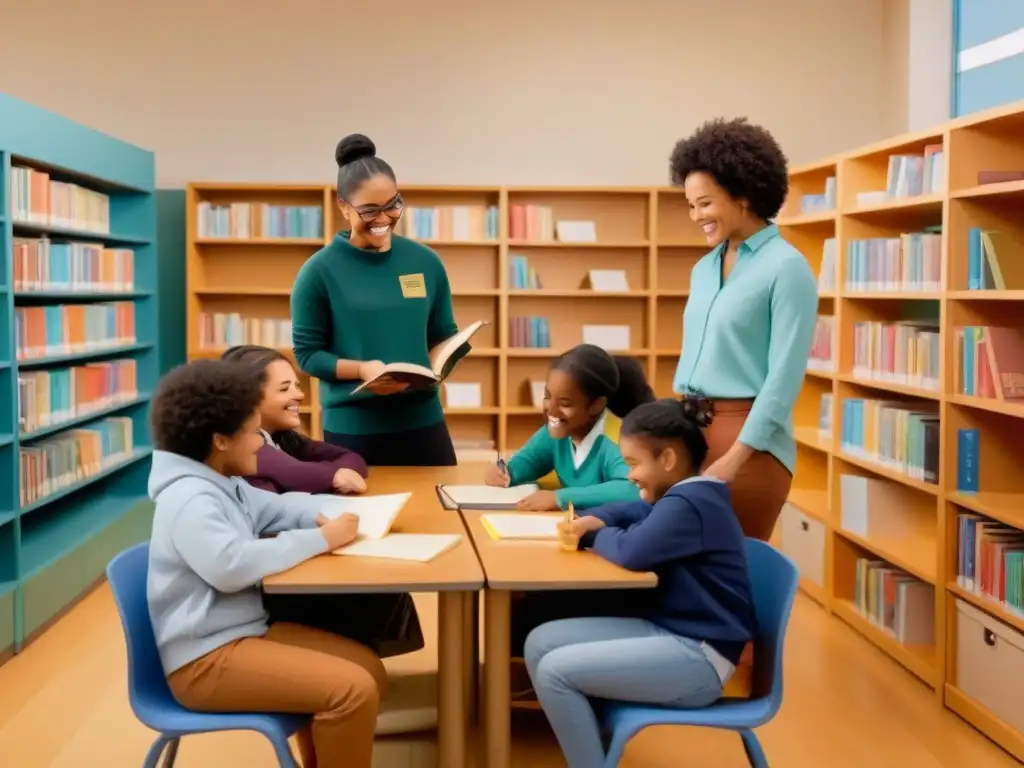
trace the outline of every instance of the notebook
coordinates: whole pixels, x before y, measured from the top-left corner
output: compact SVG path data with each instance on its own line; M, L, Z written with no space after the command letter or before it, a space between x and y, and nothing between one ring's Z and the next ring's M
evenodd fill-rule
M558 538L557 525L561 517L557 515L533 514L502 514L486 514L481 516L481 523L490 536L494 539L555 540Z
M357 536L361 539L380 539L387 535L399 513L412 494L407 492L398 494L342 497L326 500L320 511L324 516L333 519L345 513L353 514L360 518Z
M339 555L411 561L425 563L430 561L456 546L463 537L458 534L421 534L393 533L378 539L362 539L335 551L334 554Z
M506 488L483 485L440 485L436 487L439 498L444 508L450 510L514 510L519 501L538 490L537 484L524 484Z

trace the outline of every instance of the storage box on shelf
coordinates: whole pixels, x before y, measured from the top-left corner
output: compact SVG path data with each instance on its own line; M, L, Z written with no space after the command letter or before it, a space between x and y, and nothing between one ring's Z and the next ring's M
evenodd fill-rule
M7 403L0 411L0 656L19 649L104 575L105 565L119 550L148 537L152 511L146 490L151 443L146 412L158 375L154 178L153 154L0 94L0 402Z
M838 278L831 290L827 277L820 278L821 313L833 317L832 372L823 361L828 344L816 338L815 352L794 416L799 451L793 494L780 522L782 544L798 563L809 594L823 558L825 600L834 613L933 688L949 707L1024 760L1024 724L1013 705L1011 682L1024 664L1024 484L1017 459L1024 422L1024 175L1024 103L855 150L815 165L793 170L790 196L779 222L785 237ZM827 489L827 534L819 545L811 514L801 519L798 505L820 488ZM805 195L826 195L824 181L834 172L839 212L833 225L827 210L807 210L799 204ZM822 247L829 237L836 238L832 257ZM820 430L831 424L832 440L822 440Z

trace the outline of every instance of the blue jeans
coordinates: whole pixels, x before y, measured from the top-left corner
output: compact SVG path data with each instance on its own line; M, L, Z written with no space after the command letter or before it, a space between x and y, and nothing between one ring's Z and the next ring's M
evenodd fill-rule
M593 617L564 619L546 623L533 630L526 639L524 655L528 672L540 703L555 734L569 768L602 768L606 756L599 723L589 698L619 700L683 708L707 707L722 696L722 684L716 670L701 650L699 642L675 635L648 621L635 618Z

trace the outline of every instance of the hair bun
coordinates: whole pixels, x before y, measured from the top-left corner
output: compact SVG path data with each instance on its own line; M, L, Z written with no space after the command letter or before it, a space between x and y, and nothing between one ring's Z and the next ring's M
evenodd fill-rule
M335 158L339 167L345 166L358 160L376 155L376 147L373 141L365 135L356 133L345 137L337 144Z
M679 405L684 417L693 421L701 427L709 427L713 421L714 417L713 407L711 401L707 398L692 396L683 396L679 401Z

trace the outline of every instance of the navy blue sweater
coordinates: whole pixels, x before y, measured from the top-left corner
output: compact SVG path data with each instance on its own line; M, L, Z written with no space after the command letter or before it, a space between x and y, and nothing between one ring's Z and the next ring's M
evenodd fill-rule
M734 666L757 630L743 535L731 505L728 486L715 478L693 477L674 486L652 506L643 501L608 504L586 511L604 522L606 526L581 538L580 547L589 547L604 558L629 570L654 572L659 578L650 601L638 601L638 615L678 635L709 643Z

